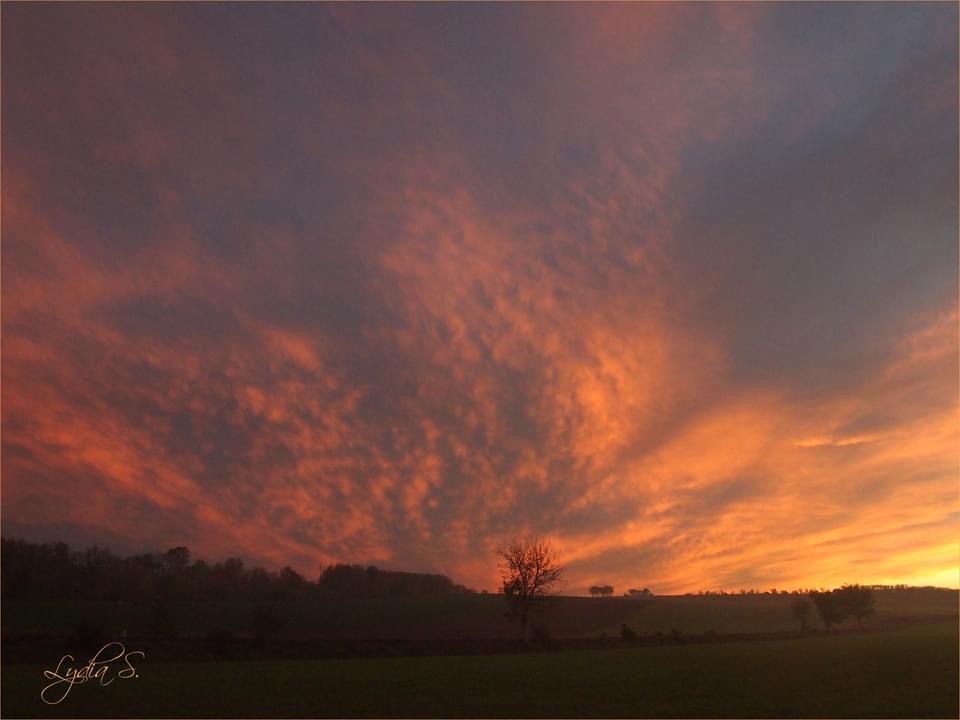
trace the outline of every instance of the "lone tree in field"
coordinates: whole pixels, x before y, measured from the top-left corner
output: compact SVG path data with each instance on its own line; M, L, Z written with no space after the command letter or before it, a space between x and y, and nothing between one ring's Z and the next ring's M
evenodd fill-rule
M501 561L498 567L501 578L501 591L509 602L508 617L520 622L522 639L526 642L528 622L532 615L542 613L549 598L555 594L554 588L560 579L562 569L559 562L559 556L549 541L532 538L511 544L507 548L498 551Z

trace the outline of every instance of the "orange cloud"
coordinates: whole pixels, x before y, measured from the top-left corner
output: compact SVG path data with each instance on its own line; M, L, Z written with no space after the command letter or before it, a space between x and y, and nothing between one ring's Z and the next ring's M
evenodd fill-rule
M889 47L864 30L842 42L799 8L800 33L777 7L640 5L477 8L470 18L446 7L293 7L288 18L252 6L230 31L185 8L98 10L102 26L130 29L110 36L111 55L91 46L68 8L13 9L5 26L5 113L3 205L3 520L32 537L152 549L181 544L210 559L231 555L315 573L319 564L342 560L446 572L471 586L494 588L497 546L528 532L554 537L568 562L567 591L578 593L599 580L661 592L948 578L957 567L957 324L955 271L955 200L940 144L955 87L948 36L923 51ZM860 29L855 9L844 9L836 27ZM886 149L884 173L872 161L879 137Z

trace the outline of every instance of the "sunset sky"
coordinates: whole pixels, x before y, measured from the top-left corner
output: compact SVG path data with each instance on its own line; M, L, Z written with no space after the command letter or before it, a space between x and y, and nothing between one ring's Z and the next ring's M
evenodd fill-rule
M958 4L111 4L4 4L2 14L2 535L143 553L183 544L207 561L235 556L273 568L289 564L312 579L334 560L444 573L474 589L496 589L496 547L532 533L554 540L566 565L564 593L581 594L597 582L669 593L708 589L828 587L847 582L958 585L960 566L960 417L958 413Z

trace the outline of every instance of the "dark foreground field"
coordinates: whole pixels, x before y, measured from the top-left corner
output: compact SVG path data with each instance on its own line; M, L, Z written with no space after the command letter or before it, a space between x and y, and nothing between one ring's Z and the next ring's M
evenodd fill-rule
M76 687L62 704L51 707L40 702L43 666L3 666L3 717L198 717L202 716L327 717L958 717L958 627L956 621L936 621L882 632L831 636L820 634L803 639L724 644L629 648L617 650L419 658L177 663L139 662L139 677L101 687L90 683Z

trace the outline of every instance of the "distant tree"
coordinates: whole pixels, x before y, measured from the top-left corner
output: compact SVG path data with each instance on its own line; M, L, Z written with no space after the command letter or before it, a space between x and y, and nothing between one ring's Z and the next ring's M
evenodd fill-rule
M875 613L875 598L872 589L855 584L844 586L833 592L840 596L840 603L848 615L856 619L858 627L862 627L862 621Z
M809 628L809 618L812 608L810 602L800 596L796 596L792 602L791 607L791 611L794 616L800 623L801 629L805 631Z
M507 548L498 551L501 561L498 567L501 578L501 590L509 604L508 617L519 621L522 639L527 642L527 627L531 615L544 613L547 600L555 594L555 587L560 579L562 572L558 554L549 541L532 538L510 544Z
M648 597L653 593L647 588L639 589L635 589L631 588L633 589L629 589L625 595L629 597Z
M620 633L621 637L624 641L632 643L637 640L637 635L635 631L625 624L622 623Z
M841 623L850 617L856 618L858 626L862 627L862 621L873 614L875 610L875 598L872 588L853 584L829 591L812 591L810 595L827 630L833 625Z
M189 564L190 554L188 548L183 546L180 546L170 549L161 556L161 562L165 570L172 573L176 573L181 572L187 568Z
M290 598L300 597L304 595L308 586L307 579L288 566L284 566L279 573L278 581L282 596Z
M849 617L849 612L844 603L841 595L834 591L812 591L810 596L826 629L829 630L833 625L841 623Z
M224 561L216 563L211 569L209 581L212 589L218 596L230 595L235 596L241 595L246 578L246 572L242 560L238 558L228 558Z
M121 558L102 548L73 551L64 543L34 544L21 539L0 537L0 588L3 600L38 600L54 597L70 602L103 601L119 603L134 602L148 608L155 602L154 613L143 618L143 629L166 636L164 613L176 603L217 600L225 597L257 604L319 597L328 595L378 597L469 592L443 575L389 571L355 565L338 565L325 569L317 582L310 582L289 566L276 573L259 568L245 568L241 559L233 558L212 565L200 560L192 562L187 547L176 547L162 553L147 553Z
M605 585L601 587L600 595L604 597L608 597L612 596L614 591L614 587L610 585Z
M324 569L318 582L318 588L325 594L330 594L363 597L393 597L434 594L456 593L456 588L450 578L445 575L402 572L383 570L373 566L350 565L337 563ZM292 587L296 587L299 583L288 583Z

